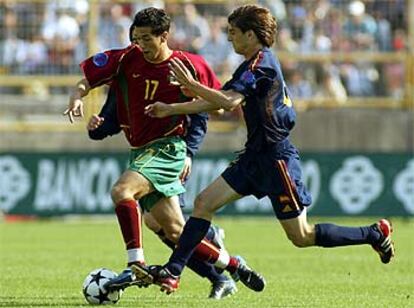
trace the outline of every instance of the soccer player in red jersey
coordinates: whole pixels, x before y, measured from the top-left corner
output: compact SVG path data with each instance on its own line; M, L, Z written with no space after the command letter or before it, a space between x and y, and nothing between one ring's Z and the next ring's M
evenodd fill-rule
M83 115L83 103L82 98L88 94L90 89L105 84L111 84L117 94L117 112L118 120L131 146L129 167L112 187L111 195L115 205L115 210L127 250L128 260L128 268L107 287L114 288L123 288L135 283L134 270L138 264L145 264L141 235L141 216L135 205L138 199L140 206L150 212L172 242L177 243L184 224L177 196L185 190L179 178L186 156L186 145L182 137L185 133L186 123L186 116L173 116L160 119L154 119L144 114L145 107L156 101L163 101L172 103L188 101L192 99L186 91L176 83L172 82L169 73L169 64L172 59L180 59L201 83L209 87L218 89L220 84L212 71L201 57L190 53L168 49L167 39L171 20L162 9L148 8L138 12L135 16L131 33L134 40L137 44L133 44L123 49L105 51L85 60L81 65L85 77L78 82L64 113L72 123L75 117ZM216 266L227 270L236 277L242 262L236 257L231 257L225 250L221 250L204 239L197 247L195 254L198 258L212 263Z
M116 94L113 88L110 88L105 102L99 114L92 115L87 126L89 137L94 140L101 140L109 136L117 134L122 130L119 124L116 112ZM230 279L222 273L218 274L216 269L210 263L199 260L194 256L190 258L187 266L201 277L207 278L211 283L211 290L208 298L216 299L220 299L237 291L234 281ZM181 175L181 180L186 181L189 174L191 172L192 158L198 150L204 138L207 129L208 113L197 113L189 116L190 120L185 137L187 148L187 154L186 163ZM143 215L143 220L146 226L156 234L169 248L174 249L176 244L167 238L165 233L161 226L155 220L150 212L144 210ZM224 230L213 224L207 233L206 238L221 249L224 249ZM118 276L116 281L130 281L131 271L126 271L128 273ZM183 193L180 196L180 206L184 207Z

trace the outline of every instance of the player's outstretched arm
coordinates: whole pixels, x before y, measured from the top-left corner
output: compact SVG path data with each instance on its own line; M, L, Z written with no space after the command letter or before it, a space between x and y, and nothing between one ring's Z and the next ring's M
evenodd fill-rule
M170 66L170 73L178 83L185 87L190 91L196 95L207 101L215 106L215 108L211 110L223 109L229 111L233 110L237 106L244 101L244 96L238 92L232 91L221 91L210 88L202 84L193 78L191 73L181 60L175 58L171 59Z
M145 114L152 117L161 118L174 115L187 114L193 114L201 112L206 112L216 110L218 109L215 104L206 101L201 99L197 99L190 102L178 103L169 104L158 102L149 105L145 107Z
M74 117L83 117L83 103L82 98L88 94L90 89L90 87L89 83L86 78L82 78L77 84L69 98L68 108L63 112L63 115L67 115L68 116L71 123L75 122L74 121Z

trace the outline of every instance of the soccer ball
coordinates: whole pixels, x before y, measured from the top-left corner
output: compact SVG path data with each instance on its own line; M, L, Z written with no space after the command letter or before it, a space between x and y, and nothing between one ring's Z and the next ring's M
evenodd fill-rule
M104 268L100 268L92 271L88 274L83 283L83 293L88 303L98 305L114 304L118 302L121 297L123 290L109 292L105 289L104 289L103 285L111 279L116 277L118 275L116 273L108 269Z

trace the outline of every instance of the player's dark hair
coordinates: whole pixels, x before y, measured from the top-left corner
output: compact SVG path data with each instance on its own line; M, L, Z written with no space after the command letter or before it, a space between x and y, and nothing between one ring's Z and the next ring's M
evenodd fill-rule
M228 19L228 23L240 29L244 33L249 30L252 30L256 35L260 42L265 46L269 47L273 45L277 31L277 24L275 19L267 8L265 8L255 5L245 5L236 9L229 15Z
M171 19L164 10L159 8L149 7L137 12L135 16L129 32L130 36L130 40L132 41L132 32L135 27L151 27L153 35L158 36L167 31L168 32L170 28Z

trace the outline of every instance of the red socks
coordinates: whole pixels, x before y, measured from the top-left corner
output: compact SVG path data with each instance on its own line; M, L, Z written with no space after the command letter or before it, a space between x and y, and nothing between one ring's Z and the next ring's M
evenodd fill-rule
M142 240L141 219L141 215L140 211L137 207L136 200L129 199L125 199L117 203L115 210L121 230L125 244L126 244L126 249L142 248Z

